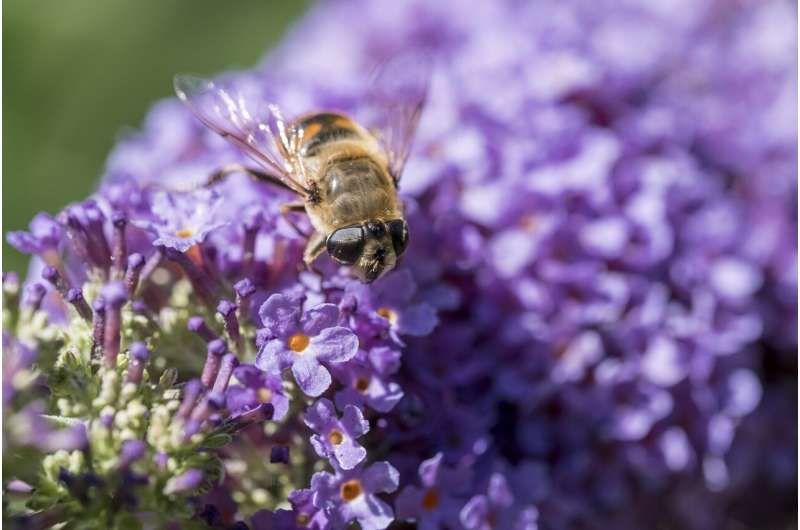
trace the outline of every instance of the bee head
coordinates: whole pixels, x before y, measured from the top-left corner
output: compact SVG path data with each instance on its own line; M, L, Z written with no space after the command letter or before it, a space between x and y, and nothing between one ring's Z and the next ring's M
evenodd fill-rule
M388 221L370 220L361 224L348 226L337 229L328 236L326 243L327 251L334 260L341 264L351 266L351 270L363 283L370 283L395 267L398 258L405 251L408 241L408 226L404 219L396 219Z

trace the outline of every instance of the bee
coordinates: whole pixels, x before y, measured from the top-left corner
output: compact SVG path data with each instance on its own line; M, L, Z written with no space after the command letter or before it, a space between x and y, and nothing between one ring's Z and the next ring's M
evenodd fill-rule
M233 172L243 172L258 181L276 185L297 195L298 201L284 205L280 211L288 218L288 212L305 212L315 230L306 243L303 259L306 266L312 271L314 262L325 250L335 262L349 267L354 276L365 283L371 283L393 269L409 244L409 232L398 193L398 185L426 98L430 66L425 59L400 56L377 69L362 106L365 119L358 121L343 112L332 110L310 112L286 121L278 106L261 101L253 102L210 81L188 75L176 75L174 85L178 96L202 123L239 148L259 165L258 169L236 165L226 166L212 175L205 186L213 185ZM255 103L257 112L247 108Z

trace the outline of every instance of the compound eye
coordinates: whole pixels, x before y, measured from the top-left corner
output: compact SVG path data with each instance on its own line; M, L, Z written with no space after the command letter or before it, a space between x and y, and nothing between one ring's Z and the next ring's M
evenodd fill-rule
M355 226L347 227L338 229L329 236L326 242L326 247L328 252L334 260L342 264L350 265L356 262L361 255L365 244L365 237L363 229L359 224Z
M409 234L408 233L408 226L405 220L399 219L387 222L387 225L392 239L394 250L396 255L399 256L404 252L407 246Z

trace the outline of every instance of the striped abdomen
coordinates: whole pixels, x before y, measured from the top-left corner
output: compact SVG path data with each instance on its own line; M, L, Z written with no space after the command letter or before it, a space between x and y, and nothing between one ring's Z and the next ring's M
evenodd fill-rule
M299 151L301 156L309 158L315 158L325 146L331 143L346 140L366 140L363 130L349 118L340 114L329 112L311 114L300 118L296 123L303 132L302 140Z

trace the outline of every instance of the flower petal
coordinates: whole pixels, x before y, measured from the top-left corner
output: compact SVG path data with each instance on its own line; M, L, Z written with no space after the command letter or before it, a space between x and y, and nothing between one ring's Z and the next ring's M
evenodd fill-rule
M490 478L488 493L489 498L492 504L496 506L508 507L512 505L514 501L513 495L506 480L505 476L499 473L494 473Z
M423 485L429 488L436 484L437 478L443 455L441 451L431 458L422 462L419 467L419 475Z
M351 439L347 439L338 445L333 446L333 453L336 460L342 469L347 470L353 469L358 464L363 461L367 453L365 449L357 443Z
M430 334L438 324L438 318L435 309L425 302L419 304L413 305L402 311L399 315L397 325L398 333L413 336L424 336Z
M460 513L460 520L465 529L470 530L476 530L482 527L483 523L487 521L489 511L488 500L485 495L476 495L465 504Z
M283 294L278 293L270 296L262 305L259 310L259 316L265 328L268 328L275 336L283 338L291 334L297 326L301 310L300 304Z
M357 354L359 342L358 337L349 329L337 326L325 329L319 334L311 339L310 345L304 353L304 357L316 357L321 361L325 361L333 363L341 363L349 360Z
M365 419L361 410L357 407L353 405L347 405L343 410L343 415L341 420L341 424L348 434L354 438L361 436L369 431L370 427L369 422Z
M337 325L339 314L339 309L335 304L325 303L314 307L305 313L301 319L300 324L301 331L309 336L314 336L319 334L323 329Z
M276 373L290 366L294 360L294 354L288 350L282 339L274 339L267 342L260 350L256 357L255 366L264 371L270 373Z
M422 505L423 491L413 486L408 486L401 491L395 502L395 506L396 516L398 520L406 520L418 518L421 510Z
M388 527L394 519L393 512L390 506L381 500L372 495L362 495L362 496L344 505L341 511L344 518L348 521L357 519L362 530L382 530Z
M302 391L307 395L313 397L317 397L327 390L331 383L331 376L327 369L317 362L313 356L308 355L304 355L296 359L292 367L292 371L297 382Z
M362 476L362 483L365 491L372 493L381 492L390 493L397 489L399 482L399 473L388 461L377 462L366 469Z
M316 432L322 434L330 430L331 426L336 423L337 419L335 408L332 402L326 398L321 398L308 409L304 418L304 423Z

